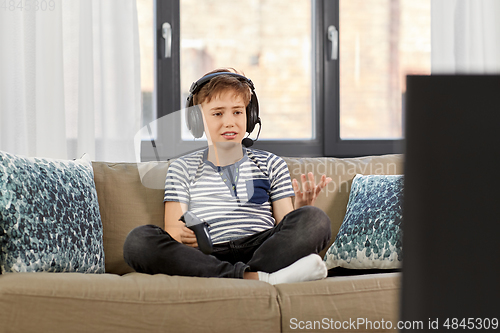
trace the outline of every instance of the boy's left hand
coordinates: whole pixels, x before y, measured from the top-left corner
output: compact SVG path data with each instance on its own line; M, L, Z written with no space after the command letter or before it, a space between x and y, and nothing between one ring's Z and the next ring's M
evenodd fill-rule
M293 179L292 184L295 194L295 209L308 205L314 205L315 201L319 194L322 190L328 183L333 180L329 177L327 179L326 175L322 175L320 182L316 185L313 173L309 171L308 176L309 180L308 181L305 174L301 174L302 192L296 179Z

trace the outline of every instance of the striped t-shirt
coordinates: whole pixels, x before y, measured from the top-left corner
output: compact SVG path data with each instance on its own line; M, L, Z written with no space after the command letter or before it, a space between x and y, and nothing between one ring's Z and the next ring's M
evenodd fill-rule
M168 169L165 186L164 201L174 201L187 204L189 210L209 224L209 231L214 244L225 242L254 234L272 228L275 223L272 213L271 202L294 195L290 177L286 162L281 158L271 153L259 150L243 148L243 158L234 164L222 167L218 167L207 160L208 148L178 158L172 162Z

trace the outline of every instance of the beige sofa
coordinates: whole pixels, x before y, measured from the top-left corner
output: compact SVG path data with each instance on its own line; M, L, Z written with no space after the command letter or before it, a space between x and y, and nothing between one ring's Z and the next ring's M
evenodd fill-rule
M400 272L329 277L324 280L273 286L264 282L248 280L149 275L132 272L123 260L122 247L127 233L136 226L147 224L163 225L163 182L169 163L115 163L93 162L94 174L104 232L106 274L56 273L15 273L0 275L0 332L243 332L254 332L375 331L379 332L388 331L389 325L396 328L399 312ZM285 158L292 177L297 179L301 173L312 171L317 175L325 173L333 179L315 204L328 214L332 223L332 243L342 222L346 209L351 181L355 174L401 174L403 170L403 158L400 154L357 158Z

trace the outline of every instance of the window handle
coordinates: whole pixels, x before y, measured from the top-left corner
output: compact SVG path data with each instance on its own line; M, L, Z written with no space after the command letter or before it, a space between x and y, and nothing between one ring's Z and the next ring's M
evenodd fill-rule
M337 60L338 58L338 50L339 46L338 31L336 27L332 25L328 27L328 38L331 42L331 47L332 45L331 51L331 55L330 60Z
M165 50L164 57L167 58L171 58L172 35L172 29L170 23L166 22L162 24L162 35L165 40Z

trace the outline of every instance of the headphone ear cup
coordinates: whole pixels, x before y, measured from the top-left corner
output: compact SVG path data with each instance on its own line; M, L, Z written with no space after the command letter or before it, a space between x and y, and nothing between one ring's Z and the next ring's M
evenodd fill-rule
M246 111L247 113L247 132L250 133L255 129L256 124L260 122L259 115L259 107L257 98L254 92L252 94L251 100L248 106Z
M188 128L195 138L201 138L204 132L203 116L202 113L201 109L199 105L195 105L195 106L188 107L186 110L186 123Z

